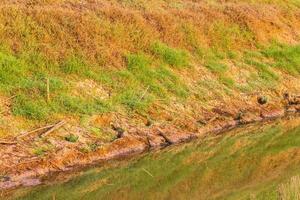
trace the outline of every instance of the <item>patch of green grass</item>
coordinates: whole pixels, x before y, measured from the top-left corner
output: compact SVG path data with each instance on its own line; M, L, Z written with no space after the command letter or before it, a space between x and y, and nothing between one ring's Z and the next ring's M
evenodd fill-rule
M33 149L33 154L37 156L43 156L52 148L51 145L46 145L42 146L39 146Z
M0 52L0 87L2 91L8 91L8 92L12 90L14 86L16 86L20 85L20 81L26 76L26 73L28 69L28 67L25 63L18 59L14 56L5 54L5 53Z
M43 156L47 151L43 148L37 148L33 150L33 154L35 154L37 156Z
M70 135L65 136L65 140L69 142L74 143L78 141L79 138L80 137L73 134L68 134Z
M285 45L273 44L268 48L262 51L263 55L269 58L273 59L273 61L272 66L276 67L293 75L299 75L300 73L300 45L292 46Z
M225 73L228 69L227 65L223 64L219 62L214 61L210 61L204 66L206 67L211 71L215 73L217 73L221 74Z
M206 60L205 67L207 68L212 72L218 75L218 80L221 84L225 85L228 89L232 89L235 87L235 83L234 79L233 79L227 75L226 74L227 70L228 72L228 67L227 65L222 63L222 61L214 60L210 58L207 62ZM224 88L223 90L225 90ZM226 91L225 92L226 94Z
M154 67L150 66L150 62L145 56L137 54L132 54L128 59L128 70L133 74L135 79L139 80L145 87L149 87L150 91L151 91L156 95L160 97L167 97L168 93L172 93L179 97L183 97L187 95L187 89L185 85L180 80L177 75L170 70L167 66L162 66Z
M49 115L51 111L49 107L48 106L46 101L42 99L33 99L29 97L22 94L15 97L13 104L12 111L14 115L21 116L31 119L37 120L41 120L45 119Z
M225 85L226 86L230 88L233 88L235 85L235 81L231 78L224 76L220 76L219 81Z
M245 62L247 64L255 67L258 71L258 73L259 77L265 80L270 82L275 81L277 81L279 78L279 76L273 71L269 65L259 61L252 59L246 59Z
M148 58L143 54L129 54L127 57L127 67L129 71L135 72L144 71L148 69L150 64L150 59Z
M89 115L97 113L101 114L102 113L108 112L111 108L110 104L99 99L85 99L78 97L65 94L66 95L62 95L55 99L54 100L52 104L53 108L57 108L59 112L64 112L78 114L87 114Z
M189 62L188 55L186 51L180 49L172 48L163 43L159 42L156 42L151 45L151 50L154 54L155 55L162 59L164 62L172 66L177 67L181 67L188 66Z
M141 54L131 54L127 55L127 70L120 71L114 74L113 78L117 80L117 82L122 82L122 84L117 87L118 95L114 97L115 101L118 102L132 110L146 110L152 102L158 99L163 99L167 100L171 96L175 96L181 98L185 98L188 94L188 90L184 83L180 80L178 76L167 66L153 66L150 58L145 55L140 53Z
M63 64L62 62L61 69L62 71L67 74L76 74L81 75L85 73L88 69L88 67L84 60L77 56L70 56Z
M186 98L189 94L189 90L187 86L185 84L178 76L165 66L160 66L156 68L156 78L159 82L161 84L165 87L167 91L176 95L177 96L182 98Z
M145 88L145 91L132 89L128 89L117 96L119 102L127 107L132 110L137 110L144 111L148 108L152 101L153 96L152 98L149 94L145 94L146 90ZM146 95L143 95L144 94Z

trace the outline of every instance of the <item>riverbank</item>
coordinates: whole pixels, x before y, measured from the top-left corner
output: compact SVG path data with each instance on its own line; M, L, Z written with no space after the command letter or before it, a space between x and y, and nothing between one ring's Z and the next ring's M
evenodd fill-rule
M280 198L284 200L296 199L300 189L298 179L299 175L300 151L299 145L300 137L300 117L290 116L282 119L278 119L241 126L223 134L215 135L210 135L204 138L180 145L174 145L164 149L150 152L130 158L116 161L106 162L83 169L55 174L45 178L41 186L20 188L9 193L9 200L15 199L29 200L38 199L42 200L55 199L75 200L80 199L119 199L121 195L123 199L140 199L141 195L144 199L226 199L230 200L255 199L261 199L276 200Z
M76 151L76 148L63 149L53 154L48 155L44 157L23 157L22 161L17 164L12 164L14 160L17 156L10 157L6 164L0 167L1 171L6 173L1 177L0 187L3 189L8 189L20 186L30 186L40 184L43 177L55 172L69 171L79 167L90 165L96 163L143 153L147 151L163 148L168 146L193 140L200 138L204 138L210 135L220 134L224 132L239 126L268 120L272 120L299 113L300 111L300 102L297 95L289 96L285 95L283 101L283 107L278 108L268 105L261 105L256 112L244 111L233 114L228 113L224 108L215 110L215 115L205 121L201 121L201 127L195 132L189 132L183 131L175 126L150 126L144 129L135 129L129 132L125 133L119 138L108 144L102 146L92 152L88 152ZM13 155L12 150L22 144L15 143L4 145L4 155Z

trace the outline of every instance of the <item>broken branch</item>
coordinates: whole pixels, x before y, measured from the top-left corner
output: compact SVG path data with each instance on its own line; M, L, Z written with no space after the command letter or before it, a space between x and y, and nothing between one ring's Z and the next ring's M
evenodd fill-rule
M47 135L60 128L67 123L65 121L61 121L59 122L47 131L45 132L40 135L42 137L46 137Z
M0 141L0 144L5 145L13 145L17 144L17 142L5 141Z

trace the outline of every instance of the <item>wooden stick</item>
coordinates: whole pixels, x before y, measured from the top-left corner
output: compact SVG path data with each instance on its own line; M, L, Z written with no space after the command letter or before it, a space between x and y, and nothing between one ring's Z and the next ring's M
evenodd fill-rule
M17 144L17 142L5 141L0 141L0 144L5 145L13 145Z
M49 125L42 127L36 129L25 133L19 136L18 138L21 138L30 134L33 133L46 129L48 129L53 127L57 124L51 124L53 125Z
M140 98L140 101L143 100L143 99L147 93L150 87L151 86L148 86Z
M41 134L40 136L43 137L47 136L49 134L58 129L67 123L65 121L61 121L59 122L47 131Z

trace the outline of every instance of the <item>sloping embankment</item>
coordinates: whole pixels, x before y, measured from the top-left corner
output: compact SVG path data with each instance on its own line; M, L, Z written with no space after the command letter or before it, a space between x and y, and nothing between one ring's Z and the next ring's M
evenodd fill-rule
M1 109L0 138L0 179L4 187L22 184L23 178L46 174L51 171L64 170L69 167L142 151L151 147L158 147L234 127L238 124L251 122L299 111L299 106L289 107L298 101L296 95L282 97L287 90L291 94L300 94L300 55L299 40L300 14L299 5L293 1L267 3L263 1L191 1L183 0L174 2L142 1L75 1L49 0L45 1L5 0L0 7L0 101ZM56 129L48 124L55 124L64 120L64 125Z

